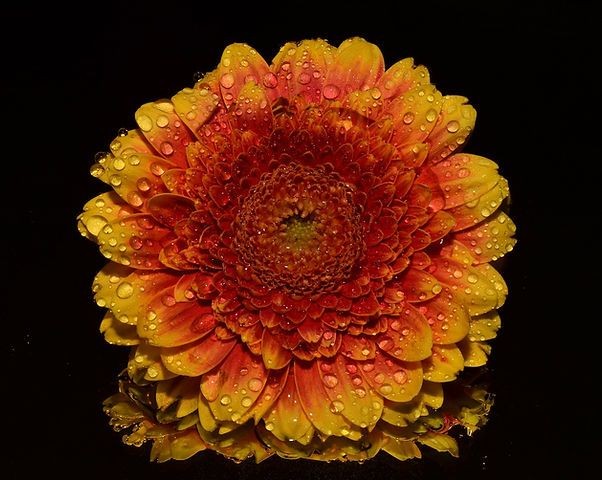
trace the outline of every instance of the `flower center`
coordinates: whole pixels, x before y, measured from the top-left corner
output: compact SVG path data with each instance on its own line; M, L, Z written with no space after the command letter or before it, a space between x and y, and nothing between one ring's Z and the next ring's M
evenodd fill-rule
M270 287L281 287L293 294L304 295L334 289L348 277L363 249L363 239L359 207L354 203L354 190L342 181L339 175L326 165L311 167L292 163L281 165L272 172L264 175L244 199L236 219L234 244L242 264L251 269L260 281Z

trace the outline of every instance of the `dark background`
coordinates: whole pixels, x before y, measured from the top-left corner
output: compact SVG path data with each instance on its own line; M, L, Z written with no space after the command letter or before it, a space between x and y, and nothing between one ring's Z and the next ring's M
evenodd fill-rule
M596 134L599 82L591 71L600 51L594 44L595 14L588 3L548 2L396 2L394 9L374 0L358 8L324 0L321 4L246 2L244 9L227 0L212 4L130 3L125 7L98 1L79 11L55 4L42 8L26 4L0 9L3 113L2 158L2 351L8 358L2 375L2 435L9 446L0 473L3 478L29 478L36 469L64 478L165 479L269 478L358 479L386 476L401 479L585 478L585 464L600 440L587 440L586 432L599 436L599 409L593 387L600 378L596 324L600 321L598 263L600 215L596 213L600 178L600 133ZM364 464L328 464L272 458L257 466L248 461L238 466L208 451L189 461L159 465L148 463L148 448L125 447L108 426L99 404L115 390L115 377L126 361L127 350L105 344L97 330L102 314L93 303L90 288L92 277L104 262L94 245L79 237L74 221L84 202L107 188L87 174L96 152L105 150L119 127L134 127L133 112L143 103L170 95L193 83L193 73L213 70L226 44L237 41L250 43L269 60L286 41L321 36L335 44L356 34L380 45L388 65L408 55L429 67L432 79L443 93L468 96L479 112L477 127L466 150L495 159L510 182L512 197L511 214L518 225L518 245L503 269L511 292L502 314L504 327L494 346L491 368L496 401L488 426L463 443L460 459L428 454L425 460L400 463L384 453Z

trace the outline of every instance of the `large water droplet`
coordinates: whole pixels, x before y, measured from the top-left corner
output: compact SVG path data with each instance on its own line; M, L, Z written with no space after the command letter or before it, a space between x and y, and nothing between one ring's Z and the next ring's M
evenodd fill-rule
M126 299L132 296L134 289L131 283L127 282L123 282L117 287L116 292L117 296L122 299Z

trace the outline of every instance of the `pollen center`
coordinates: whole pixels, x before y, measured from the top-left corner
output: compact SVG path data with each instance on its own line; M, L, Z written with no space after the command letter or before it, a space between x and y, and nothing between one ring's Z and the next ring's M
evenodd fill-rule
M273 172L265 174L244 199L236 219L234 244L242 264L253 271L259 281L270 287L281 287L293 294L305 295L334 289L348 277L363 250L362 230L360 220L360 211L354 201L354 190L326 165L311 167L291 163L277 167Z

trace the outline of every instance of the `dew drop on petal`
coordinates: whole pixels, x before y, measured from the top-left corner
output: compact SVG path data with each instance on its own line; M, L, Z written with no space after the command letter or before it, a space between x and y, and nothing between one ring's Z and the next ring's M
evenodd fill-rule
M323 96L327 99L331 100L336 98L340 95L340 91L339 87L333 84L329 84L323 87Z
M173 146L168 142L163 142L162 144L161 142L160 149L161 153L167 156L172 155L174 151Z
M410 112L409 112L404 115L402 120L404 124L408 125L412 123L414 120L414 114Z
M339 413L343 411L345 407L343 403L341 401L335 400L330 405L330 411L333 413Z
M467 278L467 281L472 284L473 284L477 283L478 279L477 275L473 274L469 274Z
M323 379L326 386L330 388L334 388L338 383L338 381L337 377L331 374L326 374L328 375L324 375Z
M228 395L223 395L220 400L220 403L225 406L230 404L231 402L231 397Z
M143 131L147 132L151 130L153 126L153 123L150 117L146 115L139 115L136 119L137 122L139 126Z
M132 284L128 282L123 282L117 287L116 292L117 296L122 299L126 299L132 296L132 295L134 291Z
M220 82L221 86L227 89L231 88L234 84L234 76L230 73L226 73L221 77Z
M263 79L263 83L265 87L270 88L274 88L278 85L278 80L275 74L271 72L269 72L264 75Z
M253 378L249 380L248 385L249 390L253 392L258 392L262 389L263 385L263 383L260 379L256 378Z
M454 120L453 120L449 122L448 123L446 127L446 128L448 132L453 133L457 132L459 130L460 126L458 122Z
M399 384L404 384L407 380L407 375L405 371L401 370L399 370L393 374L393 379Z

